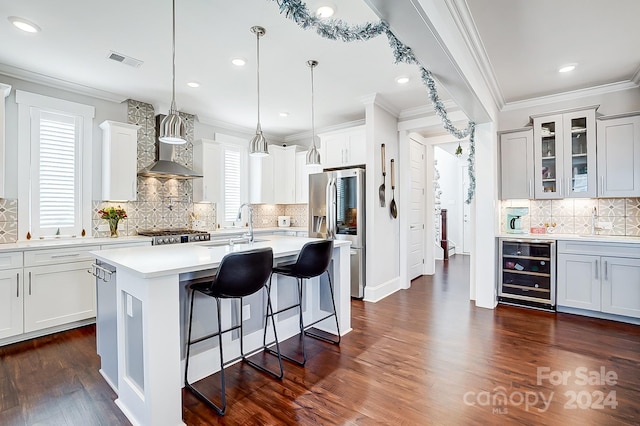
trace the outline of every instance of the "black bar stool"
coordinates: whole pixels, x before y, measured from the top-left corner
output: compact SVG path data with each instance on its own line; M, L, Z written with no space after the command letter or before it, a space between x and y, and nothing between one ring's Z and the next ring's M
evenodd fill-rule
M184 386L221 415L225 415L226 405L224 367L240 359L255 368L271 375L278 379L283 379L283 367L273 315L270 297L270 287L266 285L270 278L273 264L273 253L271 247L227 254L222 260L213 279L209 277L205 280L193 280L189 285L191 295ZM265 342L268 321L265 321L265 337L263 341L263 346L249 354L244 354L243 341L243 329L242 298L260 291L263 287L267 287L267 318L271 316L275 339L276 350L269 351L277 355L279 363L279 373L270 370L248 359L252 355L268 347ZM188 373L190 349L191 345L212 338L218 336L220 356L221 403L219 407L188 382ZM196 292L215 298L217 307L218 332L197 339L191 340L194 301ZM240 299L240 324L225 330L221 330L221 299ZM240 346L241 356L225 362L223 356L222 334L240 328Z
M294 308L298 308L299 312L299 325L301 334L302 348L302 361L296 359L284 354L279 354L271 349L265 348L268 352L296 363L300 365L305 365L306 361L306 355L304 339L305 335L334 344L339 345L341 340L339 327L335 304L334 289L328 269L333 251L333 240L321 240L306 243L301 250L296 261L293 263L277 265L272 270L273 273L292 277L296 278L298 289L298 303L281 309L275 312L272 311L271 316L276 315ZM302 305L303 291L303 279L308 279L322 275L323 273L327 273L333 311L332 313L309 324L304 324L303 319ZM332 339L309 330L314 325L330 317L335 317L337 331L338 335L337 339ZM271 290L271 278L268 285L268 295ZM266 328L263 341L266 342Z

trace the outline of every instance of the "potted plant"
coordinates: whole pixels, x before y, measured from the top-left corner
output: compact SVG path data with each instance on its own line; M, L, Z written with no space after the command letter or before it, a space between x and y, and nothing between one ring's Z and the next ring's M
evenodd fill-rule
M127 214L125 210L120 206L116 207L107 207L102 209L98 211L98 213L102 219L106 219L108 221L110 229L110 237L118 237L118 222L122 219L127 218Z

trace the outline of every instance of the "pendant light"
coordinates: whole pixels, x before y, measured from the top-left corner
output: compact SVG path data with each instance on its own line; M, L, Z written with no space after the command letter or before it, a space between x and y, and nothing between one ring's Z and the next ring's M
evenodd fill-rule
M182 144L186 143L184 123L177 110L175 102L175 0L173 0L173 11L172 15L173 21L172 46L172 99L169 114L161 120L159 140L164 143L171 144Z
M260 43L260 39L266 32L264 28L259 26L254 26L249 30L256 35L257 45L257 81L258 119L255 137L251 138L249 149L249 155L258 157L269 155L268 151L267 142L262 132L260 121L260 53L259 49Z
M319 63L315 60L309 60L306 64L310 67L311 73L311 98L312 132L312 143L311 147L308 151L306 157L306 165L311 166L320 165L320 155L316 147L316 141L314 104L314 84L313 73L314 69Z

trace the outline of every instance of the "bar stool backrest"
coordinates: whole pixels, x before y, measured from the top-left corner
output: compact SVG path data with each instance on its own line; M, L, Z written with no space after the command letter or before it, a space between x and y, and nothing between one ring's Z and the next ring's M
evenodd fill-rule
M333 247L333 240L323 240L319 241L314 241L306 243L301 250L293 269L295 276L302 278L310 278L318 276L325 272L328 268L332 257Z
M211 291L215 296L225 298L235 298L248 296L258 291L263 287L270 276L273 264L273 252L271 248L260 248L251 250L227 254L222 260L217 271L216 277L211 286Z

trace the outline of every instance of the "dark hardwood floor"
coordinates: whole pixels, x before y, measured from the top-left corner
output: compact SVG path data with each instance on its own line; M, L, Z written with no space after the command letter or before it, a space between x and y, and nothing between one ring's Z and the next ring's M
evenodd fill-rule
M416 279L409 291L400 291L376 304L352 301L352 332L344 337L339 347L308 339L309 360L305 369L286 362L284 381L277 381L242 363L228 368L227 416L219 417L188 392L183 391L183 419L189 425L261 425L312 424L333 425L518 424L533 425L572 424L591 425L640 424L640 326L499 305L496 310L477 309L468 299L468 258L459 255L438 264L436 276ZM115 395L98 373L99 360L95 352L95 329L91 326L0 348L0 425L112 425L129 424L113 402ZM217 381L215 376L201 385L213 392ZM562 371L567 378L561 383Z

